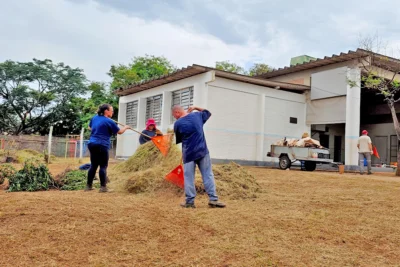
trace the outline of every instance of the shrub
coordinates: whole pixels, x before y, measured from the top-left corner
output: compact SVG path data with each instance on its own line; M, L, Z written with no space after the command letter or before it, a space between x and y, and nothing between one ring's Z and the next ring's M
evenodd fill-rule
M43 164L33 159L28 159L24 164L23 168L17 172L9 178L9 192L26 191L36 191L47 190L51 188L58 188L57 183L53 179L46 165Z
M87 173L86 171L76 170L67 170L66 172L61 175L61 177L59 177L59 181L62 186L61 185L61 190L81 190L85 188L87 181ZM94 184L95 188L100 186L98 184Z
M10 179L14 174L15 176L16 170L12 165L8 164L2 164L4 165L0 165L0 185L3 184L5 179Z

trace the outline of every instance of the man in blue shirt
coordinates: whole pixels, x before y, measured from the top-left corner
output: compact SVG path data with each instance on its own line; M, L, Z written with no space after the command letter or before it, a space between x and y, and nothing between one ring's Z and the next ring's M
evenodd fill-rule
M218 197L216 193L216 189L209 152L207 146L203 129L203 126L210 117L212 115L208 110L197 107L189 107L187 112L180 106L174 106L172 111L174 116L177 120L174 124L174 130L177 144L182 143L182 148L184 168L184 186L186 198L186 203L180 205L183 207L190 208L195 208L194 200L196 196L195 181L195 169L196 165L199 167L202 177L205 189L209 197L209 206L222 208L226 205L218 201ZM199 112L191 112L195 110Z

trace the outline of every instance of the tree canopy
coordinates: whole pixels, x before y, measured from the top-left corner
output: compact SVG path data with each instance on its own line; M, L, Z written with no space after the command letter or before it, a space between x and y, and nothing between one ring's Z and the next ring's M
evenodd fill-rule
M0 127L1 131L15 134L36 132L38 127L55 123L60 120L58 114L64 114L66 110L71 108L73 99L83 94L86 90L86 78L81 69L69 67L63 63L54 64L51 60L47 59L43 60L33 59L33 62L15 62L10 60L0 63Z
M108 73L112 79L111 88L113 89L123 87L133 83L157 77L168 74L176 70L176 67L172 65L169 60L162 56L146 55L142 57L135 57L132 62L127 65L120 64L116 66L112 65Z

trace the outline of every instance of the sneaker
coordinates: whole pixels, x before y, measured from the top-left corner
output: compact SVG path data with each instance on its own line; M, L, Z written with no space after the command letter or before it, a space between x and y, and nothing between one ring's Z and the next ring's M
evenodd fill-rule
M372 175L372 172L368 172L368 175Z
M105 186L101 186L99 190L99 193L104 193L111 192L111 190L110 190Z
M196 208L195 204L193 203L181 203L180 206L184 208Z
M208 205L210 206L208 207L215 208L223 208L227 206L223 203L218 201L209 201Z
M86 191L92 191L93 189L93 187L91 186L86 185L85 189L83 190Z

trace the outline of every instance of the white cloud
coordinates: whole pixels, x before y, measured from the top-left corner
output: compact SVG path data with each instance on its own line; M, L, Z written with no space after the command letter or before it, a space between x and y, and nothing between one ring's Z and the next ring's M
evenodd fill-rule
M0 39L0 62L9 59L23 61L28 61L34 58L49 58L56 62L64 62L74 67L82 67L90 80L110 80L106 73L112 64L127 63L135 56L141 56L145 54L164 55L175 65L182 67L196 63L213 67L215 61L226 60L245 66L261 62L277 67L288 65L291 57L303 54L321 57L357 48L359 33L379 30L383 37L396 44L400 44L396 23L389 24L376 16L371 16L360 10L338 13L332 12L321 18L319 8L307 15L302 8L294 7L284 16L270 17L274 14L269 6L263 5L263 0L252 0L252 2L235 1L227 7L212 1L206 7L214 12L206 12L195 20L190 20L190 15L197 14L196 6L186 1L186 8L190 11L187 19L170 21L162 20L153 14L151 19L145 16L135 17L132 12L125 12L121 9L112 8L108 5L100 5L92 1L73 2L64 0L20 0L18 1L0 1L0 31L2 35ZM239 36L246 42L229 43L229 39L234 39ZM274 2L274 8L285 11L285 5ZM213 32L206 28L212 26L219 29ZM171 12L182 12L170 6ZM393 22L397 19L387 15ZM227 28L231 31L223 36ZM211 16L208 25L207 16ZM198 26L207 25L204 29Z
M10 59L24 61L30 60L34 57L39 58L49 58L57 62L62 61L74 67L83 68L89 79L98 80L109 80L106 74L111 64L126 63L135 56L140 56L145 54L164 55L174 64L181 67L195 63L211 66L218 60L228 60L243 65L250 61L265 62L276 66L287 62L292 51L289 47L295 43L288 34L274 26L274 39L264 45L250 39L246 44L240 45L227 44L217 37L207 34L199 34L186 25L182 27L158 20L150 21L124 15L113 10L107 10L93 2L77 4L60 0L41 0L39 1L19 1L0 4L0 28L4 38L0 42L0 60ZM266 31L272 31L270 26Z

